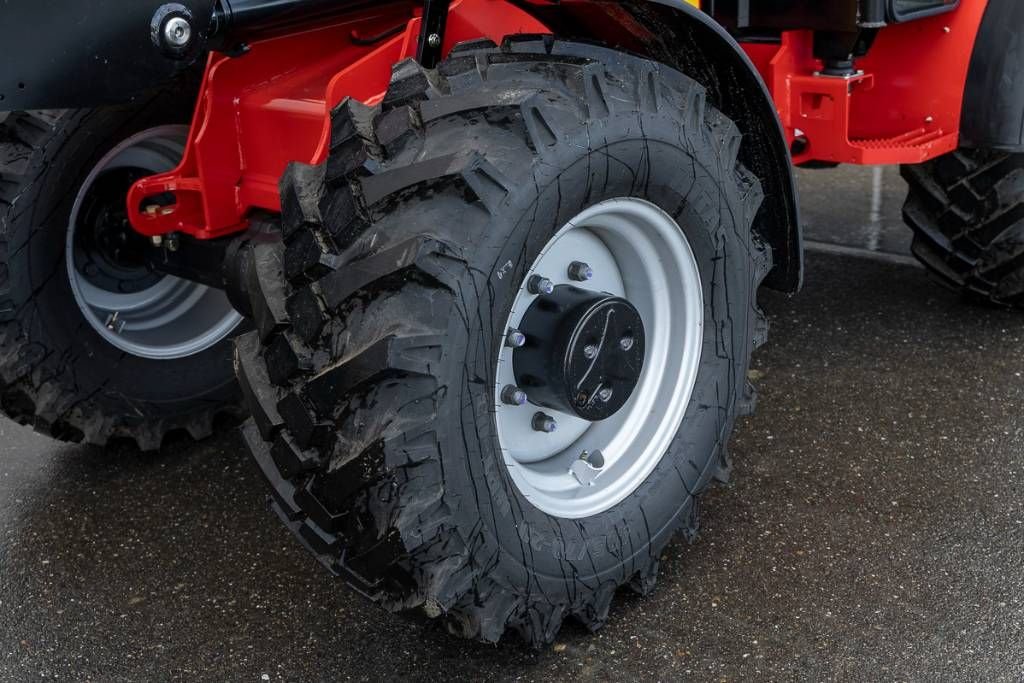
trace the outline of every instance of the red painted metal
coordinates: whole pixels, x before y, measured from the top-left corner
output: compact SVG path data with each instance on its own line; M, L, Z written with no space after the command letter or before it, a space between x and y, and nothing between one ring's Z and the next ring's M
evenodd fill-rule
M859 164L886 164L919 163L956 149L959 138L959 125L968 66L987 0L962 0L960 7L951 13L883 28L868 55L857 62L858 75L848 79L817 75L822 66L812 55L813 33L805 31L784 32L781 45L751 44L743 45L765 80L773 96L785 131L794 145L794 164L813 160Z
M383 5L311 30L254 42L246 55L234 58L218 53L210 57L185 156L176 170L138 181L128 194L129 215L136 230L148 236L179 232L207 240L243 230L252 210L280 211L278 180L289 162L321 163L329 145L330 110L348 96L372 104L383 98L394 63L415 55L420 26L418 3L411 0ZM882 29L870 53L856 64L863 73L848 79L817 75L822 65L812 55L813 34L805 31L784 32L780 44L748 43L743 46L770 88L784 129L794 147L794 163L816 160L860 164L917 163L953 150L957 146L962 99L971 53L987 0L963 0L955 12ZM464 40L487 37L497 42L510 33L547 33L545 25L505 0L454 0L449 17L444 51ZM392 35L367 46L366 36ZM161 199L171 193L173 204Z
M205 240L243 231L251 210L280 211L278 181L289 162L319 163L324 160L329 142L331 109L348 97L373 105L384 96L394 63L415 56L420 27L418 2L388 4L312 30L253 42L248 53L235 59L219 53L211 54L183 162L173 171L143 179L132 187L127 198L132 227L147 236L179 232ZM549 32L537 20L503 0L456 0L452 5L446 32L444 51L461 41L485 37L499 42L508 34ZM402 32L366 46L367 37L378 36L400 27ZM172 193L174 203L162 199Z

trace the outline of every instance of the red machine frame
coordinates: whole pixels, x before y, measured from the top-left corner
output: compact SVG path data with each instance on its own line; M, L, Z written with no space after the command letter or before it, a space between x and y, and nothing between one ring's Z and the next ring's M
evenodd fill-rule
M143 179L133 186L128 197L129 215L136 230L150 237L175 232L207 240L245 230L249 213L257 209L280 211L278 181L289 161L320 163L327 157L331 109L348 97L373 105L383 97L394 63L415 56L421 23L417 2L358 13L328 26L253 42L241 58L218 53L210 55L183 162L173 171ZM849 79L820 75L821 64L812 56L812 33L804 31L783 32L781 44L749 43L743 46L769 87L797 164L813 160L860 164L918 163L956 149L966 74L986 0L964 0L955 12L882 29L869 55L857 62L858 73ZM443 47L446 52L459 42L484 37L499 42L506 34L551 32L534 17L506 0L455 0L451 7ZM173 203L159 200L170 192Z

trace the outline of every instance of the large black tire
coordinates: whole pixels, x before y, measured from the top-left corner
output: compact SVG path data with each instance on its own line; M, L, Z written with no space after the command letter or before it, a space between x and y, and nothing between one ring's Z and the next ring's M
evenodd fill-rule
M944 283L976 300L1005 306L1024 307L1024 154L1011 154L986 150L961 149L924 164L903 167L902 173L911 188L904 209L904 219L914 232L913 252L922 263Z
M158 125L188 123L193 100L177 91L163 93L135 104L102 109L11 113L0 125L0 408L12 419L57 439L101 445L115 441L147 450L158 450L168 433L186 433L196 440L212 435L215 425L237 423L243 415L232 363L232 343L230 338L197 355L176 360L152 360L127 354L105 341L87 322L73 296L65 263L65 245L72 205L86 175L110 149L133 134Z
M419 609L463 636L496 642L510 628L536 646L551 642L567 615L596 630L606 619L614 591L625 583L646 594L653 586L661 550L677 530L692 538L698 527L698 496L728 469L726 446L736 418L751 398L746 381L750 355L767 331L754 299L770 265L770 253L750 229L762 198L759 182L736 163L741 136L734 125L707 104L701 86L667 67L607 49L524 37L498 47L484 41L461 46L434 72L408 61L397 66L384 104L370 110L347 100L334 112L330 159L322 166L292 165L282 181L284 251L261 260L254 307L265 312L261 329L238 340L238 373L255 418L243 429L252 453L272 488L271 507L322 564L392 611ZM706 292L704 358L683 428L654 471L633 495L602 514L582 519L556 519L530 504L515 487L500 456L492 410L496 357L511 301L541 247L567 220L586 207L619 196L646 198L676 218L695 250Z

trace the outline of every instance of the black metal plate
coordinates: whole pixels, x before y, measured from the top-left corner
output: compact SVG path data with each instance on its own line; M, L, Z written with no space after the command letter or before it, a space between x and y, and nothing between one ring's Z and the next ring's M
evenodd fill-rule
M85 107L130 99L135 95L167 80L196 61L198 54L190 60L178 61L166 58L150 39L150 20L163 1L155 0L93 0L74 2L67 0L6 0L0 7L0 111L32 109ZM176 0L192 11L199 37L207 33L213 13L213 0Z

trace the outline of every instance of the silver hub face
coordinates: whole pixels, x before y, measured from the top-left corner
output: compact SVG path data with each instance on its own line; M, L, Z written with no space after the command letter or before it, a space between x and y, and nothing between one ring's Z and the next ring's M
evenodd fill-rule
M506 323L507 336L498 358L494 393L496 425L504 462L517 488L534 506L555 517L584 518L605 512L633 493L657 466L680 427L697 379L703 335L704 305L700 274L688 241L676 222L655 205L640 199L623 198L596 204L575 217L548 242L524 279ZM626 300L639 313L645 332L642 369L627 402L609 417L591 422L573 411L562 411L530 402L530 386L518 386L515 362L517 338L510 341L533 305L553 289L565 285ZM541 279L549 281L551 286L537 287ZM582 346L581 353L595 353L594 349Z
M188 134L187 126L162 126L144 131L124 141L104 156L86 178L75 199L70 218L65 251L67 272L74 297L86 320L103 338L118 349L139 357L166 360L188 357L206 350L229 336L243 320L224 293L200 284L150 271L139 256L141 236L134 233L128 223L124 201L128 186L141 177L172 170L181 159Z

